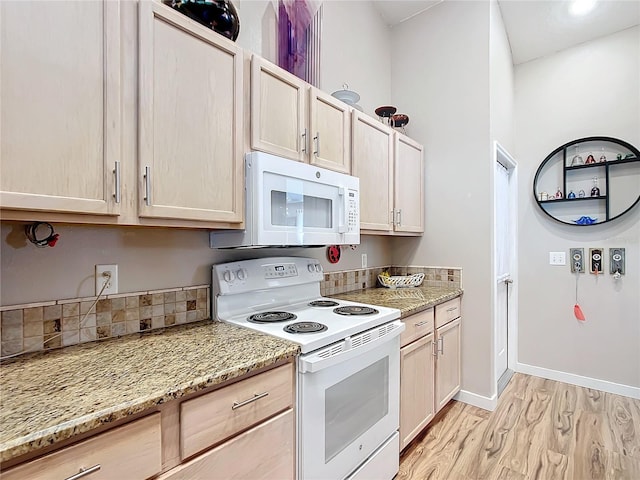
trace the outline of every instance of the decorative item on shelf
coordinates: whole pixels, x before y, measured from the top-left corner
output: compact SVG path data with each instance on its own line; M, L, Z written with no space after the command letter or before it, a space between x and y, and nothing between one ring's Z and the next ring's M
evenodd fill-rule
M631 153L624 155L624 159L631 159L636 158L636 155L635 155Z
M578 194L579 199L580 198L584 198L586 195L585 191L582 189L581 188Z
M593 218L588 216L583 216L573 222L579 225L589 225L594 224L597 222L597 218Z
M547 201L549 198L548 193L543 191L539 193L539 200L542 201Z
M576 198L576 194L575 194L572 189L567 196L567 199L574 199Z
M381 106L375 109L376 116L378 115L380 121L385 124L390 125L391 123L391 116L397 112L397 108L393 106Z
M400 128L403 133L406 134L405 126L409 123L409 119L408 115L404 114L395 114L390 117L391 125L392 127L396 128Z
M571 166L575 166L584 165L584 161L582 157L582 156L579 155L578 151L578 147L576 146L575 150L575 154L572 159L570 167Z
M596 162L594 156L590 153L588 156L586 161L585 164L595 164Z
M598 186L598 177L594 177L593 179L593 183L594 185L591 190L591 194L590 192L591 197L599 197L600 195L600 190Z
M623 157L622 154L621 155L620 153L616 155L616 159L618 160L622 160Z
M605 154L604 147L602 147L602 151L601 155L599 159L599 162L602 163L606 162L607 159Z
M229 0L165 0L165 3L188 17L230 39L235 42L239 34L240 24L239 17L235 8Z
M559 186L555 194L555 199L562 199L564 195L563 194L560 188Z

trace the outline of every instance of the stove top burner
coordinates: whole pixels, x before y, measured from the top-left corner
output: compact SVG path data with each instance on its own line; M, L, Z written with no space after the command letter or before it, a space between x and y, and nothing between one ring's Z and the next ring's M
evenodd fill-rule
M292 334L303 333L313 333L326 331L328 328L327 326L316 322L298 322L286 326L283 330L288 333L294 333Z
M339 304L340 303L330 300L314 300L316 301L312 301L307 305L314 307L329 307L338 306Z
M287 312L273 311L275 312L263 312L249 316L247 320L254 323L266 323L281 322L290 320L294 320L298 317L294 314Z
M335 308L332 312L342 315L365 315L376 314L380 312L375 309L369 307L359 306L351 305L353 306L346 306Z

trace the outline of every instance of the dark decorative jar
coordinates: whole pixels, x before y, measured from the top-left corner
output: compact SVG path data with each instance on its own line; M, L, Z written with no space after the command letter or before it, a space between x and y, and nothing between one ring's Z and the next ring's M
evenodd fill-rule
M200 23L235 42L239 34L240 26L239 18L236 10L232 3L228 0L165 0L165 3L192 19Z

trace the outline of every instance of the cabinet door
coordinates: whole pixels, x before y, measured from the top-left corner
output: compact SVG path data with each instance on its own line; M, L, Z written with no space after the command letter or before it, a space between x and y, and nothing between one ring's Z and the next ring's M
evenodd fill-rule
M434 375L433 334L428 335L401 349L401 378L400 383L401 387L400 400L400 448L403 449L412 439L416 437L434 416Z
M309 93L310 97L310 126L311 146L310 163L317 166L349 174L351 170L351 118L350 109L347 105L333 97L311 86Z
M423 146L396 131L394 152L395 178L394 184L396 217L395 232L415 232L420 233L424 232L424 171Z
M299 161L306 161L310 145L310 139L306 128L307 122L307 116L308 84L286 71L253 54L251 65L251 148Z
M114 171L120 159L121 126L120 119L121 97L120 70L120 3L116 1L94 1L88 2L2 1L0 5L0 126L0 160L2 172L0 179L0 207L9 209L114 215L120 210L115 198L116 182Z
M460 318L437 329L436 345L438 353L436 365L436 411L439 411L460 389Z
M242 50L234 43L163 4L150 1L141 1L139 9L139 122L140 216L219 222L241 222L243 218L243 200L242 97L243 91Z
M354 110L352 114L352 174L360 178L360 225L362 230L392 231L392 220L393 201L392 194L392 165L393 133L390 128L371 118Z

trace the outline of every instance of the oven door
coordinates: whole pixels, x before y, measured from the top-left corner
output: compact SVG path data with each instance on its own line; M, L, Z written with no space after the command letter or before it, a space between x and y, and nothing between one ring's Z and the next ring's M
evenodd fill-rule
M345 351L327 356L324 352L342 348L337 344L313 353L301 356L299 360L298 389L298 435L300 480L327 479L344 479L374 454L399 428L399 335L405 325L397 321L359 335L366 335L386 328L385 333L370 341L353 348L357 335L340 343L350 346ZM398 470L399 455L399 451L384 456L394 463L379 471L380 480L390 480Z

